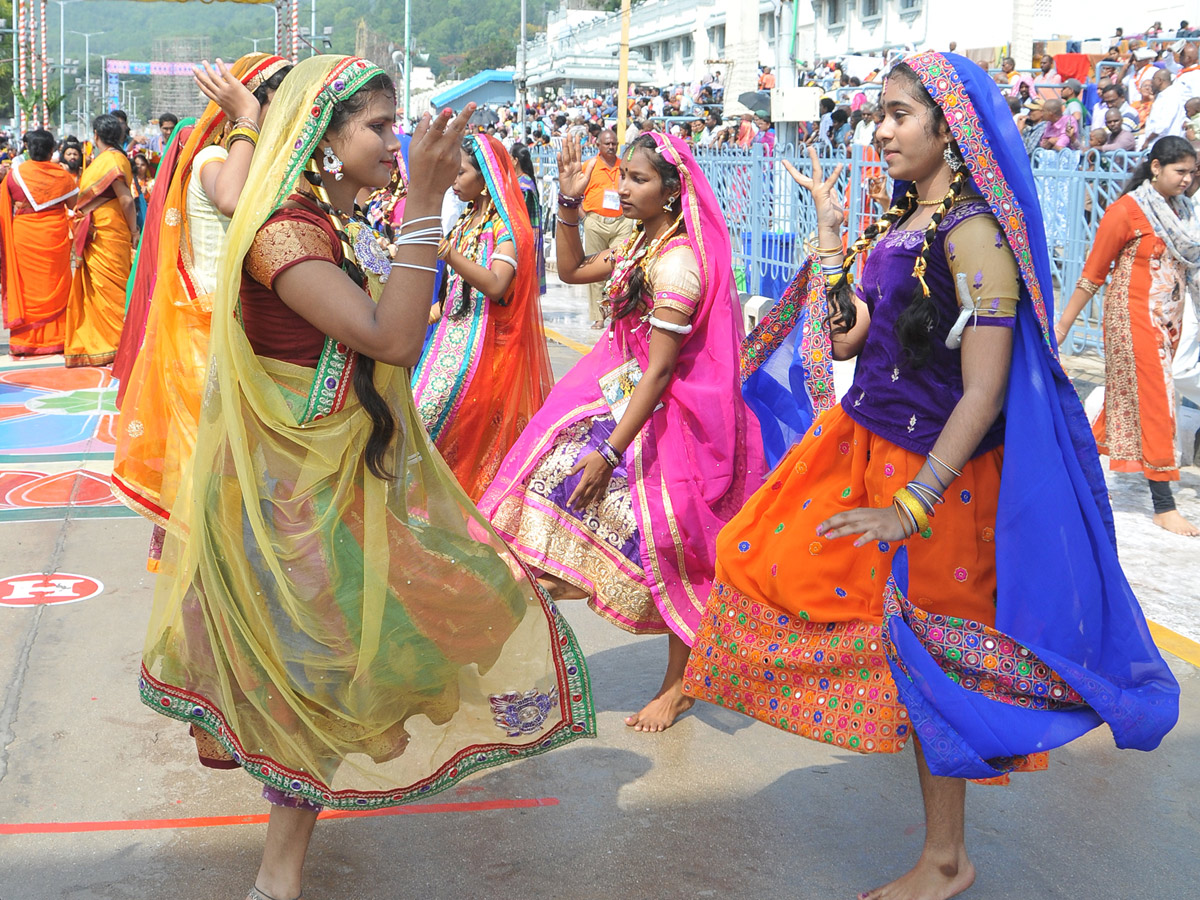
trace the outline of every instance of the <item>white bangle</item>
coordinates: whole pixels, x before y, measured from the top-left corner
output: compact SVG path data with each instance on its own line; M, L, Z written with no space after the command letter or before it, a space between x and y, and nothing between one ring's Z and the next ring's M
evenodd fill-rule
M491 258L492 261L501 261L509 263L515 270L517 267L517 260L509 255L500 253L494 253Z
M437 215L431 215L429 216L419 217L412 219L407 219L403 220L400 227L403 228L410 225L425 221L434 221L441 222L441 216Z
M426 266L417 264L401 262L392 262L389 268L407 268L436 273L437 269L436 266Z
M681 325L659 319L651 314L648 320L650 325L665 331L672 332L677 334L686 335L692 332L693 328L693 324Z

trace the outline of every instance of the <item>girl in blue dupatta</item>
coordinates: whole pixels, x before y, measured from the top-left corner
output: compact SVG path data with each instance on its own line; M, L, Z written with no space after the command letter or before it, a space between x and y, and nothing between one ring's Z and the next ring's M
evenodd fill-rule
M914 733L927 825L924 850L914 869L864 898L947 898L968 889L975 876L963 842L965 779L1004 779L1010 771L1044 768L1046 752L1106 723L1120 748L1155 748L1178 717L1178 685L1160 656L1117 558L1112 518L1094 440L1049 331L1050 268L1032 173L1004 101L984 71L963 57L926 51L891 70L882 100L887 117L877 132L896 187L892 208L843 254L840 234L842 215L815 158L812 181L791 170L796 181L812 190L819 226L818 252L743 347L743 390L762 427L773 474L718 537L715 585L685 675L685 693L737 709L785 730L858 752L897 752ZM834 407L831 359L859 357L853 387ZM860 283L851 290L854 256L874 246Z

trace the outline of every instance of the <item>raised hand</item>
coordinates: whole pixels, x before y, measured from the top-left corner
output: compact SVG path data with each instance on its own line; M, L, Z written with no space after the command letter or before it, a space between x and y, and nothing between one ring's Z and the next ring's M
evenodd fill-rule
M816 211L818 227L840 232L844 219L845 213L844 205L834 189L843 166L839 163L828 177L824 177L823 171L816 148L810 146L808 152L812 165L812 177L805 175L787 160L783 160L782 164L792 178L797 184L811 193Z
M452 111L444 110L436 116L426 114L416 128L409 150L409 196L421 191L434 194L439 198L450 188L457 176L461 166L461 149L469 118L476 109L476 104L469 102L457 116L452 116Z
M582 197L587 188L587 180L584 176L580 143L577 137L572 136L563 140L562 146L557 155L557 160L559 176L559 190L561 194L570 197Z
M257 121L260 110L260 104L254 96L225 65L219 57L213 66L206 59L198 66L193 66L193 74L195 82L203 94L211 101L217 103L230 121L243 117Z

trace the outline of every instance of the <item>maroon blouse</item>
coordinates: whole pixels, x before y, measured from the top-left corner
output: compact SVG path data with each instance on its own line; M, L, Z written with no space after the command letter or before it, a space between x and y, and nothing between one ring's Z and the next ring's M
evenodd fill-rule
M240 292L242 324L255 354L310 368L316 368L325 344L326 336L283 302L272 289L273 283L280 273L301 262L314 259L326 260L340 266L343 258L341 243L328 218L311 199L295 193L289 199L300 205L277 209L260 228L244 260Z

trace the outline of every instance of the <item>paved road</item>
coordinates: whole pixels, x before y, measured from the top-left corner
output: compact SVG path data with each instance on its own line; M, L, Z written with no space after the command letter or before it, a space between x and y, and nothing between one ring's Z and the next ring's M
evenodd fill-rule
M565 608L589 658L599 716L600 738L492 772L395 815L320 822L308 863L307 900L602 898L848 898L907 867L919 850L923 826L911 755L864 758L792 737L726 710L702 706L662 736L634 734L620 720L649 696L662 678L666 638L635 638L604 623L577 602ZM0 609L0 899L5 900L242 900L256 871L264 826L236 823L267 811L253 780L239 773L200 769L183 728L139 705L136 675L153 585L143 566L150 525L137 518L87 518L88 507L75 507L40 521L0 521L0 574L72 572L103 581L103 594L74 604ZM972 900L1075 897L1129 900L1195 897L1200 865L1200 669L1169 656L1183 687L1182 721L1155 754L1116 751L1107 732L1095 732L1052 756L1050 772L1016 778L1010 788L969 787L968 838L980 873ZM1114 485L1124 560L1154 616L1195 637L1200 558L1192 544L1147 531L1141 490ZM548 325L571 340L594 339L578 311L578 292L556 292L546 300ZM1200 473L1185 472L1183 504L1196 513ZM560 374L578 356L559 344L552 353Z

